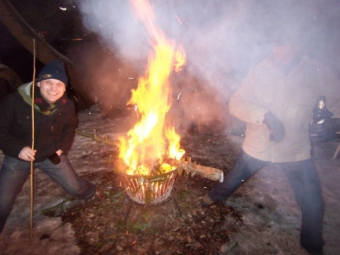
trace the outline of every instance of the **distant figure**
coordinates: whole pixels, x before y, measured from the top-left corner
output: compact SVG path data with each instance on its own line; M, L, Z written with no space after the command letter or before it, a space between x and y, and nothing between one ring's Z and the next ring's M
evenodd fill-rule
M34 161L34 167L39 168L71 195L81 199L90 199L96 194L96 186L78 177L77 176L68 159L67 154L71 147L78 121L76 116L74 103L68 98L65 92L68 79L65 72L64 65L61 61L56 60L49 63L41 70L36 81L35 93L32 95L32 82L21 85L16 92L10 94L0 102L0 148L5 155L0 172L0 234L11 211L15 200L30 172L31 161ZM32 141L32 102L34 105L34 150L31 149Z
M231 171L226 174L224 182L216 185L202 200L202 205L207 207L218 201L226 200L239 187L264 166L270 163L278 163L287 176L296 200L302 211L302 219L300 237L300 245L311 254L322 254L323 245L322 226L324 211L324 206L319 179L314 162L311 157L311 146L308 131L313 115L313 109L321 96L326 96L328 109L334 114L327 124L328 132L334 132L340 129L340 83L333 73L325 67L315 63L305 55L303 49L296 44L282 42L273 47L273 53L253 68L234 93L229 103L231 114L246 123L246 133L242 149Z

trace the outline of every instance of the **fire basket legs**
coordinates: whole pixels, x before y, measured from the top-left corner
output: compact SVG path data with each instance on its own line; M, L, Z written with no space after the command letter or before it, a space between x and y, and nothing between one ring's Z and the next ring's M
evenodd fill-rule
M173 197L173 201L176 208L180 216L181 214L182 216L182 212L179 206L175 197L174 195Z
M126 213L124 218L124 222L126 225L127 219L131 211L133 203L129 200L129 205Z
M133 201L127 196L129 203L124 219L124 223L126 224L128 218L131 212L131 210L134 204L135 205L140 207L144 207L144 209L147 209L152 208L158 206L164 205L164 204L169 202L171 199L174 203L175 207L180 215L182 215L182 211L181 210L173 193L173 191L170 196L164 201L161 202L163 203L155 204L149 204L151 205L143 204L139 204Z

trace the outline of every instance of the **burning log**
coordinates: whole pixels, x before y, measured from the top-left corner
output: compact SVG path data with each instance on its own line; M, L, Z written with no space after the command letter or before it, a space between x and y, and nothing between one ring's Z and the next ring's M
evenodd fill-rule
M166 159L164 162L176 167L177 169L186 171L188 173L193 174L191 175L197 174L203 177L214 181L218 181L222 182L224 177L223 171L219 169L216 168L199 165L193 162L189 161L185 161L173 159ZM127 165L120 159L118 159L114 161L114 167L117 171L121 172L125 172L126 168L127 170Z

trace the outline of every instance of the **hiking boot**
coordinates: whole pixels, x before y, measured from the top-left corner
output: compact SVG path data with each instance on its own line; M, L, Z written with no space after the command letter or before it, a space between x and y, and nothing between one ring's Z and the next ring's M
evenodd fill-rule
M208 194L206 195L202 198L201 203L202 207L207 208L214 204L214 202L208 195Z

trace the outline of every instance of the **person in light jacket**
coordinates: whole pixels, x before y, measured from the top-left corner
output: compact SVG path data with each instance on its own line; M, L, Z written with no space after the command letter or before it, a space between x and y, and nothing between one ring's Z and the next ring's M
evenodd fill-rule
M202 200L202 205L207 207L218 201L226 200L239 187L264 166L271 163L278 163L287 176L296 200L302 211L302 219L300 235L300 243L302 247L312 254L322 254L323 245L322 226L324 211L324 204L322 196L320 182L315 165L311 156L311 144L308 131L313 115L313 109L322 95L326 98L328 108L334 115L329 122L333 129L340 129L339 119L340 115L340 82L330 70L307 57L302 49L297 46L298 44L284 42L276 45L273 49L272 54L253 68L231 97L229 104L231 114L246 123L246 132L241 151L231 171L226 174L223 182L216 185Z
M80 199L89 199L95 196L96 190L95 185L77 176L68 159L67 154L71 147L77 125L77 120L74 103L67 97L66 92L67 78L63 63L58 60L54 60L43 67L36 81L35 93L32 97L32 86L33 82L26 83L19 87L18 91L10 94L0 102L0 148L5 156L2 165L0 172L0 234L11 211L15 200L30 172L31 161L34 161L34 167L39 168L71 195ZM34 104L34 149L31 148L32 142L32 104Z

